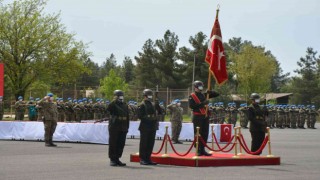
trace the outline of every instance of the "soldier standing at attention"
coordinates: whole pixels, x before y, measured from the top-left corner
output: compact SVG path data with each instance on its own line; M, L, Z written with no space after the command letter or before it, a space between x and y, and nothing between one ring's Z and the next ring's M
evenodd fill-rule
M139 152L140 162L141 165L157 165L157 163L151 161L151 156L155 141L156 131L158 127L157 118L157 113L161 114L161 108L160 108L158 100L156 99L155 103L152 103L153 98L153 94L152 90L148 89L143 90L143 95L144 99L143 100L138 107L138 117L141 121L139 126L140 136Z
M57 105L53 102L54 98L52 93L48 93L43 99L39 101L39 105L43 108L43 113L44 118L43 118L45 134L44 135L45 142L45 146L49 147L53 147L57 146L57 145L53 143L53 135L55 131L57 125L58 115Z
M121 162L119 159L122 155L123 151L125 145L126 137L129 127L129 111L128 106L124 101L124 95L123 91L119 90L115 90L114 93L114 100L108 105L107 110L110 114L109 128L109 150L110 166L126 166L126 164Z
M194 130L194 134L195 136L197 131L196 128L200 126L200 134L206 144L207 142L209 131L209 116L206 111L206 104L207 106L209 102L206 98L208 93L209 94L209 98L211 98L219 96L218 92L208 90L206 93L201 93L204 88L203 82L199 81L194 81L193 86L194 84L194 92L189 97L189 106L191 109L193 113L192 119ZM211 156L211 154L207 153L204 148L204 144L200 143L197 156L201 156L203 155L207 156Z
M70 97L67 99L69 101L65 103L65 110L66 108L65 113L65 121L68 122L74 121L74 112L72 100Z
M264 113L262 109L261 109L259 105L260 101L260 96L256 93L252 93L250 97L252 103L249 107L248 112L248 118L250 122L250 128L249 128L251 135L252 138L251 149L252 152L256 152L259 149L263 142L264 141L267 124L264 118Z
M15 104L15 120L22 120L23 122L24 118L24 114L26 109L26 105L24 101L23 102L23 98L24 97L20 96L19 95L18 100Z
M172 133L172 140L174 144L183 144L180 140L179 142L179 138L182 127L183 117L183 108L181 107L181 103L179 99L175 99L171 104L167 106L167 108L171 115L170 117Z

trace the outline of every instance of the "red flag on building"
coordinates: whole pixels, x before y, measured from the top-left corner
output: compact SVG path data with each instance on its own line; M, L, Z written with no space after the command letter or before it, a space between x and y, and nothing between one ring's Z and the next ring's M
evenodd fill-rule
M221 85L228 80L228 76L226 66L226 58L224 53L224 49L223 45L221 32L219 22L217 17L215 21L211 34L209 43L208 44L208 49L207 49L205 61L210 65L210 68L209 68L211 72L215 78L218 85Z
M229 142L231 138L232 134L232 124L221 124L220 131L220 142Z

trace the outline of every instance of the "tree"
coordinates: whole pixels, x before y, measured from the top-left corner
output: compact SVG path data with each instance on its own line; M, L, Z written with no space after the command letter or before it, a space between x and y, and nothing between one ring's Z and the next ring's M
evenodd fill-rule
M179 50L179 54L178 58L183 62L181 66L181 76L185 78L182 80L184 88L189 87L191 87L193 76L193 67L195 67L195 80L200 80L207 84L208 74L209 65L205 62L205 58L207 47L207 42L206 37L207 37L204 33L200 32L193 37L192 36L189 38L189 42L191 45L193 49L192 49L185 47L181 47Z
M100 77L104 77L108 75L109 75L110 70L113 70L111 69L115 70L117 68L117 64L116 59L113 53L112 55L111 53L110 57L107 57L105 62L103 62L103 65L102 65Z
M155 85L159 85L160 87L179 88L178 83L177 77L175 75L175 71L178 65L176 62L177 60L177 51L176 53L178 43L179 41L178 36L174 33L168 30L164 33L164 38L159 40L156 40L155 44L156 46L159 50L157 54L156 53L155 63L156 67L155 72L158 82L157 81Z
M122 68L122 75L125 80L126 83L129 83L135 78L134 75L135 66L132 61L130 57L125 57L125 61L124 59L123 64L121 68Z
M109 75L107 76L103 79L100 82L101 87L100 88L100 92L103 93L104 97L109 98L107 99L112 99L114 90L118 90L117 89L124 91L122 92L127 92L128 90L128 85L123 78L116 74L115 70L111 69L109 72Z
M320 57L316 58L317 52L312 49L314 48L308 47L307 49L305 58L301 57L299 62L298 60L297 64L301 68L294 71L299 74L301 77L297 77L293 79L294 88L293 90L295 94L295 96L299 96L300 97L300 101L296 101L303 104L310 104L315 103L318 105L320 104L319 99L320 99L318 93L320 89L319 86L319 78L318 73L319 71L318 66L320 59ZM314 101L317 100L317 102Z
M85 51L86 47L82 42L78 42L73 39L74 35L66 33L65 27L59 22L59 14L47 15L42 12L46 4L47 0L26 0L24 1L15 1L11 4L5 5L0 5L0 57L6 68L6 74L8 78L7 82L11 88L13 93L16 97L21 95L25 95L26 90L36 81L42 81L48 84L55 82L63 85L71 80L75 81L80 74L86 71L83 65L83 61L90 55ZM68 74L68 76L62 75L63 74Z
M264 48L259 47L255 47L249 44L243 46L239 54L235 53L231 55L232 62L230 65L230 70L234 72L237 76L237 80L239 83L239 93L248 95L253 92L262 93L267 93L270 89L271 79L273 75L276 71L276 60L270 56L266 56L265 51L264 53Z
M155 65L156 60L155 59L157 53L158 53L156 49L154 47L154 42L150 39L148 39L143 46L142 51L143 52L138 52L138 56L135 56L136 63L137 63L135 71L135 77L136 77L135 81L135 85L139 87L153 87L155 86L155 82L159 82L159 81L156 77L155 70L156 66Z

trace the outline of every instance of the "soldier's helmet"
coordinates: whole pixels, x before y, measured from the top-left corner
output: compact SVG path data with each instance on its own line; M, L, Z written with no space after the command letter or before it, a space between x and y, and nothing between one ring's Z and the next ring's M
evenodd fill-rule
M197 80L193 82L193 86L198 89L199 89L200 85L202 88L204 85L202 81Z
M53 93L48 93L47 96L52 97L53 97Z
M250 98L251 100L260 99L260 98L259 94L255 93L252 93L250 96Z
M124 94L122 90L115 90L114 92L114 96L124 96Z
M143 92L143 96L152 96L153 94L152 90L150 89L144 89Z
M34 100L34 98L32 97L30 97L29 100Z
M24 98L21 96L18 97L19 100Z
M39 98L34 99L37 101L38 101L41 99Z

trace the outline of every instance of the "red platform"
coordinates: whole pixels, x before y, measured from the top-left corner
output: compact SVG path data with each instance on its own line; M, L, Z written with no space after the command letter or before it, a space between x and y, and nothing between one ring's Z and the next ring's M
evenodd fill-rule
M234 154L218 153L213 153L212 156L199 156L196 158L194 158L195 153L191 153L186 156L181 157L175 154L171 154L167 157L163 157L162 154L152 155L151 160L160 164L180 166L201 167L225 166L243 166L264 165L280 165L280 157L275 157L257 156L245 154L237 156L235 159ZM139 155L135 154L130 154L130 162L140 162Z

